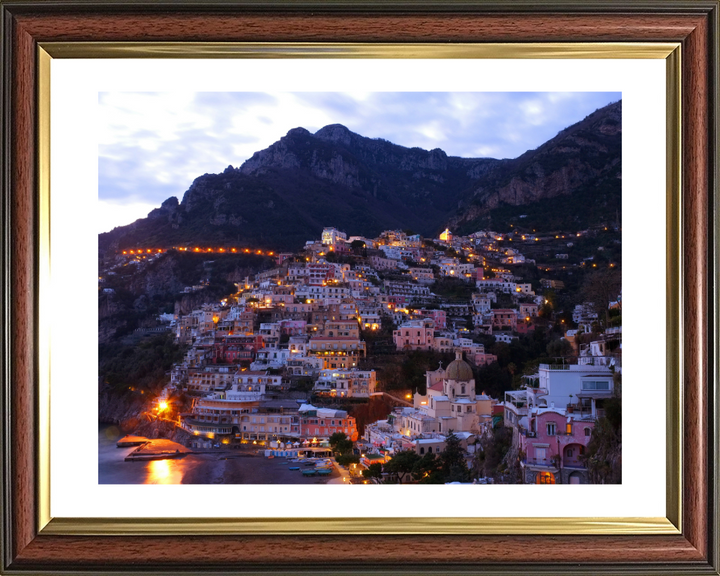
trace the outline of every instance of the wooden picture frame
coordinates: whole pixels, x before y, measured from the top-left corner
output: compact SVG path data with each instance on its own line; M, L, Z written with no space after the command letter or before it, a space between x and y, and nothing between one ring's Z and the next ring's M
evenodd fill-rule
M242 0L234 2L128 2L8 0L2 2L2 164L2 294L3 298L2 405L6 419L2 428L2 556L0 568L4 573L115 572L372 573L437 573L481 571L485 573L719 573L718 506L718 280L717 273L718 149L717 144L718 0L565 3L413 2L298 3ZM42 119L47 105L37 88L47 70L43 46L52 44L67 57L82 53L83 42L204 43L422 43L678 43L667 65L680 74L678 123L668 126L677 147L668 151L670 185L678 185L680 201L668 206L671 234L668 261L680 270L679 284L669 287L670 332L679 355L668 359L668 374L676 374L682 397L670 409L680 414L675 442L669 442L669 460L678 462L677 475L669 474L668 520L680 528L652 534L623 523L601 534L568 534L561 524L531 535L506 523L490 534L470 534L442 522L423 530L343 532L342 524L311 522L305 530L277 532L263 523L243 534L216 523L215 534L198 533L197 522L177 522L175 531L155 522L47 524L47 480L39 473L48 449L38 418L47 403L41 388L45 369L39 284L47 269L48 254L42 250L48 225L41 195L48 162L40 142L47 137ZM672 167L680 146L682 165Z

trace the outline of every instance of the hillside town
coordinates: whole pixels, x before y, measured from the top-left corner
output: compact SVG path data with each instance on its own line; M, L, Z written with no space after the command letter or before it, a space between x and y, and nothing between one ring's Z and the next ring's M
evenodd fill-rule
M152 332L170 333L185 355L169 371L169 382L153 400L152 414L171 422L186 435L185 446L207 450L255 449L265 458L285 458L292 464L308 458L337 466L350 482L449 482L557 484L616 482L620 459L619 436L608 445L606 427L614 428L619 415L622 340L620 287L617 281L601 293L602 274L619 273L619 240L605 247L597 244L609 231L604 228L552 234L483 231L459 237L447 229L433 239L393 229L372 238L351 235L330 226L297 253L265 253L275 265L235 283L237 292L184 313L162 314ZM171 251L201 253L209 270L214 261L242 248L181 246L168 249L137 248L119 253L105 270L105 277L128 265L139 269ZM579 299L569 305L560 298L572 269L594 278L596 301ZM544 349L520 365L505 362L511 383L494 381L499 361L533 336ZM393 360L409 358L428 368L405 381L392 366ZM573 246L592 238L594 256L575 255ZM184 293L203 291L204 282L183 289ZM100 291L111 291L101 275Z

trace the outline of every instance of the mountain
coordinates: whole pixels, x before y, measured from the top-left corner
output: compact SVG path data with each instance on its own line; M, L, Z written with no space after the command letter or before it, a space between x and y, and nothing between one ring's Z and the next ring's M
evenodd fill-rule
M179 202L173 196L143 219L99 236L100 250L114 250L136 246L163 247L185 243L254 246L272 249L298 250L308 239L319 237L324 226L336 226L351 235L375 236L385 229L409 229L431 237L447 225L468 232L507 211L510 218L548 203L561 201L568 206L567 225L577 224L576 213L582 211L584 220L613 221L619 206L621 183L621 101L598 110L538 148L512 160L453 158L440 149L405 148L382 139L365 138L338 124L326 126L313 134L303 128L296 128L266 149L256 153L239 168L228 167L223 173L198 176ZM583 205L573 199L579 194L584 196ZM544 217L538 217L539 225L546 223Z

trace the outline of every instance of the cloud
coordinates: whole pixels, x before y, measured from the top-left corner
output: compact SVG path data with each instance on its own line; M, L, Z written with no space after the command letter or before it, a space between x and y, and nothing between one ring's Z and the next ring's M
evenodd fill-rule
M150 211L157 207L156 205L144 202L136 201L121 201L99 200L96 218L96 224L98 233L108 232L118 226L126 225L131 223L138 219L146 217Z

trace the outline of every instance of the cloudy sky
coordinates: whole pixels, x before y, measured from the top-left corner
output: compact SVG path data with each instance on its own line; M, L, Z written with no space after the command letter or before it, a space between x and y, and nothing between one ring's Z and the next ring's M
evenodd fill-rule
M552 138L562 129L580 120L598 108L621 99L621 93L508 93L334 92L316 93L188 92L154 93L105 92L99 95L99 233L144 217L170 196L180 199L195 178L203 174L220 172L230 165L238 167L256 151L266 148L293 128L302 126L313 133L325 125L339 123L364 136L384 139L408 147L441 148L450 156L514 158Z

